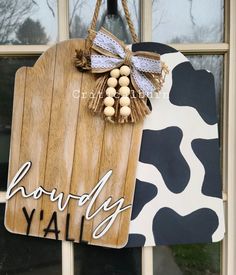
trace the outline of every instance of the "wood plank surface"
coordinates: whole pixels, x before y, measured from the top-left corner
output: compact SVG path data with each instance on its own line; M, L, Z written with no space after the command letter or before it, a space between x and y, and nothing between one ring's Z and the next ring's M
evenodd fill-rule
M106 187L102 192L100 196L96 202L95 208L97 208L113 193L113 201L123 197L123 185L126 181L126 177L130 146L133 126L128 124L118 125L107 122L104 132L103 146L102 149L100 165L100 170L99 174L100 178L108 171L111 169L113 172L111 177ZM108 243L111 247L117 245L117 240L119 228L119 215L113 225L112 231L108 231L101 240L94 240L91 235L90 243L94 244L101 245L101 242ZM114 211L113 209L107 213L102 213L94 219L93 224L93 229L95 229L97 225Z
M89 244L117 248L123 247L127 243L131 212L131 208L127 209L118 215L110 229L101 238L95 239L93 234L99 224L115 211L115 207L106 212L101 206L110 198L110 205L124 197L124 206L132 204L135 185L136 164L138 160L142 131L142 123L134 125L130 124L122 125L112 124L104 121L102 117L93 115L87 108L90 93L95 89L95 76L89 72L81 73L74 67L73 60L75 49L84 49L85 41L76 39L62 42L52 47L42 55L33 68L22 68L17 72L15 86L9 176L9 183L21 165L27 161L32 161L32 167L20 184L29 193L40 187L48 194L43 194L39 199L23 198L20 191L7 202L5 224L9 231L20 234L27 234L27 224L26 217L22 210L24 207L28 216L32 213L29 235L62 240L71 240L77 242L85 242ZM89 195L103 176L112 169L112 173L93 204L92 199L94 194ZM68 200L68 205L62 210L58 209L58 201L54 198L63 193L62 205L66 202L66 198L72 194L76 198ZM93 218L87 219L89 205L91 205L90 215L99 209L98 214ZM83 205L82 201L84 197L89 198ZM54 194L49 193L54 189Z
M18 162L18 170L26 161L31 161L33 165L31 170L21 182L21 185L24 186L28 193L32 192L35 189L44 181L44 174L46 158L47 142L49 122L51 103L52 88L54 76L55 56L55 48L52 48L44 54L44 58L40 58L37 62L35 66L37 70L30 68L26 68L25 90L24 101L24 108L21 114L20 110L13 113L13 124L12 133L14 133L16 128L21 127L21 134L17 138L20 143L20 151L19 160L12 149L10 160L10 175L12 175L11 167L11 163ZM22 210L24 206L29 214L35 209L36 209L35 217L40 211L39 205L41 200L27 199L23 199L20 193L18 192L15 197L14 226L13 224L10 230L22 234L26 234L27 225L25 221L25 217ZM30 230L29 235L38 235L38 219L35 219ZM18 80L15 87L16 87L14 96L18 96L18 91L17 86L21 85L20 80ZM21 125L20 123L14 121L18 115L23 116ZM14 142L11 142L11 145L14 149Z
M10 157L8 176L8 182L12 182L11 181L17 172L19 168L20 151L21 135L23 116L25 93L25 87L27 67L21 67L17 72L15 78L15 85L14 90L18 92L14 94L13 111L12 115L14 119L12 121L11 141L10 154L9 159ZM11 198L11 203L6 202L6 207L8 210L5 216L5 225L10 231L14 231L14 217L15 209L16 197Z
M80 102L76 141L73 172L70 192L74 194L80 194L89 193L93 188L99 179L99 168L103 139L103 133L105 124L103 119L99 117L95 117L88 109L88 102L90 93L95 87L95 82L94 75L90 73L87 73L82 76L80 95ZM80 209L81 216L77 215L78 209L75 201L71 201L68 211L73 219L74 225L71 229L70 235L74 236L75 240L78 242L80 241L89 242L92 228L92 222L84 220L82 225L82 218L85 214L86 208Z
M76 48L84 47L84 41L76 42L75 41L71 43L64 42L57 45L55 70L53 90L53 97L51 109L50 126L49 130L47 154L47 160L45 170L45 177L43 187L47 190L51 190L52 186L58 190L58 192L63 192L65 196L68 196L70 189L70 184L71 180L74 156L74 149L76 134L76 130L79 107L79 101L74 98L73 91L77 89L82 75L78 72L73 63L73 56ZM44 195L41 208L44 210L44 217L41 222L39 231L44 237L44 230L47 226L52 216L54 211L58 212L57 218L58 226L60 230L60 234L58 238L63 240L65 237L65 231L61 229L65 227L66 211L57 211L57 203L50 203L50 198ZM49 238L54 238L56 234L50 233L46 236Z

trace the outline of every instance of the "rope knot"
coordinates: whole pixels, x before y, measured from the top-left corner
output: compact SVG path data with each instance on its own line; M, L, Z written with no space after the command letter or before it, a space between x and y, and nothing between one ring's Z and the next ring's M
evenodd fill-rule
M131 67L132 62L131 58L132 60L132 53L127 47L125 50L124 64L130 67Z

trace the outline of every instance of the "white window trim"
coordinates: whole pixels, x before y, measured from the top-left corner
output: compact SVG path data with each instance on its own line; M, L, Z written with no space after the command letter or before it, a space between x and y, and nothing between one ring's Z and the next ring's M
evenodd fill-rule
M64 40L69 39L69 0L57 0L58 2L58 35L59 41L63 41Z
M228 86L226 98L225 118L225 122L224 133L226 147L225 158L225 176L227 184L226 188L227 188L228 201L227 205L226 218L227 223L226 230L226 236L224 241L223 260L223 275L229 275L236 274L236 204L235 199L236 201L236 76L236 28L235 30L236 23L236 19L235 15L236 9L236 0L230 0L225 2L231 5L228 7L229 17L229 45L230 45L228 57L228 75L227 80Z
M141 41L145 42L152 41L152 0L142 0L140 1L141 15ZM142 256L141 265L142 275L152 275L153 273L153 248L151 247L143 247L142 250Z
M69 39L69 0L58 0L58 39L59 41L63 41L67 39ZM74 275L74 246L73 242L66 241L62 241L62 275Z
M195 44L171 44L171 46L184 53L191 54L224 54L224 62L225 66L224 73L224 94L223 129L222 133L223 139L223 171L224 195L226 219L226 234L222 247L222 275L229 275L236 274L236 201L236 132L236 48L236 19L235 15L236 7L236 0L225 0L225 18L229 18L225 24L225 34L227 43ZM5 56L24 56L37 55L46 51L51 45L29 45L25 46L19 45L0 45L0 55ZM152 41L152 0L141 0L141 41ZM69 38L69 0L58 0L58 40L62 41ZM74 245L70 242L62 242L62 275L74 275ZM149 275L153 274L153 262L152 247L142 248L142 275ZM6 192L0 192L0 203L6 203L5 197Z
M74 247L73 242L63 241L62 242L62 275L74 275Z

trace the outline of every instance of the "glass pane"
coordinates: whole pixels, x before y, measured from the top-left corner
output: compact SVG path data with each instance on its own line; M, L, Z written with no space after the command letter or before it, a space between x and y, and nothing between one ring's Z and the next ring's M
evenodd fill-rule
M4 224L4 204L0 204L0 274L15 275L29 275L27 274L38 275L44 274L51 275L57 275L61 274L61 243L57 241L49 240L45 240L37 238L28 237L12 234L6 231Z
M223 42L224 14L224 0L153 0L153 40L156 41L166 43L196 43Z
M0 190L6 190L7 182L8 161L9 155L10 137L10 133L12 114L13 94L15 73L18 68L24 66L32 66L35 62L38 57L0 57L0 76L1 74L0 81Z
M87 31L92 19L93 13L95 8L96 0L83 1L75 0L70 0L70 18L69 22L70 32L70 38L85 38L87 35ZM136 32L139 33L141 28L139 27L140 21L140 0L133 0L128 2L128 4L132 19L136 29ZM107 11L107 1L103 0L100 13L98 18L99 18L97 26L101 26L102 23ZM119 3L122 1L118 1L118 9L121 15L122 20L126 25L126 32L128 29L125 19L123 10ZM115 20L114 23L115 25Z
M141 248L134 248L114 249L110 249L93 246L84 245L80 245L76 244L75 247L75 275L82 275L86 274L93 275L129 275L133 274L137 275L141 275Z
M213 73L215 80L216 98L217 112L220 123L221 106L221 102L220 104L222 93L223 95L223 56L221 55L197 55L195 56L188 56L188 58L195 69L200 70L198 69L203 69L208 70Z
M214 243L212 244L202 244L186 245L164 246L158 246L154 248L154 274L161 275L207 275L205 274L214 275L220 275L220 251L221 243ZM221 106L221 97L223 93L223 56L219 55L197 55L193 56L187 56L196 70L205 69L211 71L215 77L216 95L217 111L219 119L221 118L220 112Z
M57 1L55 0L39 1L41 0L21 0L23 1L15 0L0 0L0 44L49 44L55 42L57 39Z
M208 275L220 275L220 243L215 244L187 245L176 245L171 247L163 246L159 246L154 249L154 274L159 275Z

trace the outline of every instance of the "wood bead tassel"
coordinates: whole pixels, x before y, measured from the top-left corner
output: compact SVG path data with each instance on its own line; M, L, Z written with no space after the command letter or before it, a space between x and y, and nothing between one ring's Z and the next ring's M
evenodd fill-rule
M151 112L146 104L146 98L142 95L141 95L133 89L132 84L130 80L130 75L131 71L128 65L124 65L119 68L114 69L107 73L97 79L96 83L95 94L90 99L89 104L89 108L95 113L103 113L104 117L110 122L114 122L123 123L130 122L134 123L142 119Z
M104 100L105 109L104 110L104 115L109 118L110 118L115 115L115 110L113 106L115 102L114 101L114 100L110 95L111 88L116 89L118 83L120 87L118 96L120 105L119 113L122 117L126 118L131 114L131 110L129 106L130 104L130 97L129 99L130 92L130 88L128 87L130 83L129 74L130 76L130 69L128 66L124 65L119 69L113 69L110 73L110 77L107 81L108 88L107 88L106 92L107 96ZM117 92L116 93L112 90L113 91L112 96L116 96Z
M119 78L120 90L121 90L120 95L121 96L119 100L120 106L121 106L120 111L120 115L125 118L129 116L130 116L131 112L130 105L130 97L129 99L130 93L130 88L128 87L130 83L130 78L129 80L130 73L131 71L129 67L125 65L123 65L120 69L120 73L121 77ZM125 90L126 92L126 93L124 92ZM122 91L123 89L123 93Z

